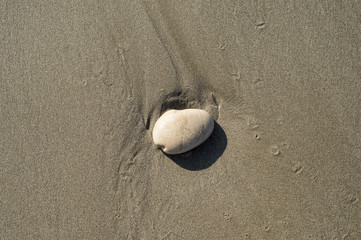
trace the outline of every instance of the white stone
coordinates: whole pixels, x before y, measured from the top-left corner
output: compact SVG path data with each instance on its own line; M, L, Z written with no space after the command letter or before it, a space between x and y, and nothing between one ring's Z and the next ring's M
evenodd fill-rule
M196 147L205 141L212 133L214 126L214 120L206 111L198 109L187 109L183 110L168 110L157 120L153 129L153 142L167 154L178 154L186 152Z

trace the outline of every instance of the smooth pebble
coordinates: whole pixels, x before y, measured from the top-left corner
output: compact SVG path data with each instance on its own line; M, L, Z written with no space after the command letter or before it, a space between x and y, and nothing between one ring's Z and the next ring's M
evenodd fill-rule
M157 120L153 129L153 142L167 154L178 154L186 152L198 146L206 140L211 134L214 128L214 120L206 111L199 109L186 109L182 110L168 110Z

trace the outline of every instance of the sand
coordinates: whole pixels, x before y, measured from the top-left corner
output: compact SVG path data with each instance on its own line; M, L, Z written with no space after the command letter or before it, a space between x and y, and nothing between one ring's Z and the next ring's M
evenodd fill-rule
M0 75L0 239L267 239L361 239L361 105L361 48L360 1L273 1L147 1L127 0L83 1L23 1L3 0L0 5L1 58ZM151 131L160 114L170 108L198 108L207 110L216 121L215 130L207 141L191 152L177 156L167 156L153 145Z

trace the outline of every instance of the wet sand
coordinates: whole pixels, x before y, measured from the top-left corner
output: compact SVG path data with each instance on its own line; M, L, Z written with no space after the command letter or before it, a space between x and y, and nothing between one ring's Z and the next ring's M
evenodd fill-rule
M125 1L5 1L0 6L1 57L0 72L0 239L289 239L361 239L361 125L360 121L361 85L361 28L360 21L361 3L357 1L300 1L296 3L252 1ZM207 141L189 153L175 156L167 156L153 145L151 133L155 122L164 111L170 109L199 108L208 111L216 121L215 130Z

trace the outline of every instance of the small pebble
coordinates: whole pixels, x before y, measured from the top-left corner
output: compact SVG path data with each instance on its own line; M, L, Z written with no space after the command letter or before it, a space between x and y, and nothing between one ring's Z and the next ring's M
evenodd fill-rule
M166 112L157 120L153 129L153 142L167 154L178 154L186 152L198 146L206 140L211 134L214 128L214 120L206 111L199 109L187 109L183 110L169 110Z

